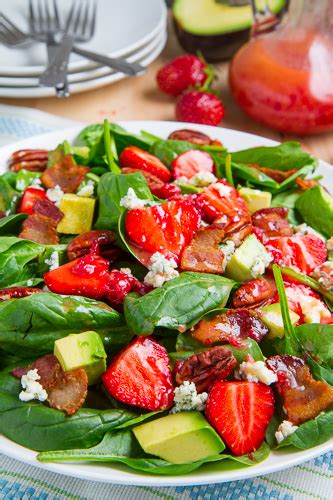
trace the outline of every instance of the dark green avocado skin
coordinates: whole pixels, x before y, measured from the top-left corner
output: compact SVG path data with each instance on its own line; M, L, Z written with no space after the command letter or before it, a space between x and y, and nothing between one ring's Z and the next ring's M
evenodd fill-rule
M240 47L249 40L250 34L250 29L242 30L228 33L224 33L220 35L196 35L184 30L174 17L173 21L175 32L179 42L182 47L186 52L195 53L200 51L208 62L218 62L231 59ZM285 5L277 15L280 19L288 8L289 0L287 0Z

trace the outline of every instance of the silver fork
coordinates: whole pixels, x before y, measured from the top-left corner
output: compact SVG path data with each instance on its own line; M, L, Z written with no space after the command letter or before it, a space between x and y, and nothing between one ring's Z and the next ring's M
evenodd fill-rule
M56 0L29 0L29 28L32 35L37 39L46 41L48 56L48 65L46 70L41 76L39 81L40 85L50 86L55 87L56 93L58 97L64 97L69 96L69 91L67 79L67 65L74 40L64 38L61 53L58 48L62 36L58 10Z

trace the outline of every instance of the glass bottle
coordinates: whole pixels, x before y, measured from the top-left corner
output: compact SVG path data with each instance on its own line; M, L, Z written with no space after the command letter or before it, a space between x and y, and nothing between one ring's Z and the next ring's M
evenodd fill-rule
M254 24L250 41L238 50L230 65L229 80L232 94L242 109L254 119L279 131L304 135L333 130L333 0L290 0L288 15L279 25L266 4L266 12L261 18L255 7L255 2L251 1L254 12Z

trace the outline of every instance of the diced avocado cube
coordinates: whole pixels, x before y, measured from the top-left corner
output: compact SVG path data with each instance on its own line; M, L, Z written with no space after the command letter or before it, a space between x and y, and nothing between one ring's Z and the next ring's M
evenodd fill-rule
M266 306L262 308L262 312L261 319L266 325L269 329L269 333L266 337L272 339L277 337L281 339L284 335L284 331L283 320L281 310L280 303L275 303ZM293 311L289 310L290 319L293 325L296 325L300 317Z
M306 191L295 201L295 206L298 211L306 223L316 230L323 234L328 238L333 235L333 199L325 189L321 185L317 185Z
M272 196L269 192L245 187L239 188L239 193L243 199L251 215L257 211L265 208L269 208L271 203Z
M225 447L224 443L216 432L209 424L202 414L196 411L190 411L168 415L138 426L133 429L134 434L142 448L147 453L155 455L172 463L179 464L193 462L203 459L209 456L221 453Z
M62 198L60 204L60 210L64 213L64 217L57 226L57 232L65 234L80 234L89 231L92 227L95 203L95 198L80 197L74 194L65 194Z
M57 358L63 370L68 371L78 368L84 368L87 372L89 386L97 383L100 377L106 371L106 355L103 343L99 334L94 331L88 331L77 334L72 334L66 337L56 340L54 346L54 354Z
M271 262L271 257L264 247L254 234L250 234L235 251L228 263L225 271L225 275L230 278L240 282L250 280L264 274L266 266Z

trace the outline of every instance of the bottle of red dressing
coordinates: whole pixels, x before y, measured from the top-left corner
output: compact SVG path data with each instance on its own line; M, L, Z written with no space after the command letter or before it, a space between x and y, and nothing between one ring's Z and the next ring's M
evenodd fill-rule
M251 0L254 13L254 24L250 41L239 49L230 65L229 82L234 97L243 110L256 120L279 131L300 134L312 134L333 130L333 0L291 0L287 17L279 25L277 20L269 10L268 3L264 14L258 12L255 0Z

